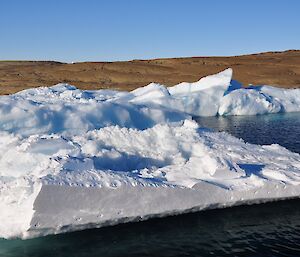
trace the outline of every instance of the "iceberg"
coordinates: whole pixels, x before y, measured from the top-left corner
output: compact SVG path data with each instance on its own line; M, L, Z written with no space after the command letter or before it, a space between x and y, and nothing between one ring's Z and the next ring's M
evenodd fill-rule
M300 111L300 89L279 89L268 86L242 88L237 82L232 80L232 70L228 69L217 74L206 77L194 83L182 83L172 87L167 87L154 83L127 93L110 90L80 90L73 86L61 84L48 88L44 87L25 90L13 95L0 97L0 216L0 238L27 238L91 228L95 228L120 223L214 208L221 208L241 204L257 203L300 196L300 155L275 144L264 146L249 144L224 132L217 133L201 127L193 120L193 116L238 115L251 115L280 112Z

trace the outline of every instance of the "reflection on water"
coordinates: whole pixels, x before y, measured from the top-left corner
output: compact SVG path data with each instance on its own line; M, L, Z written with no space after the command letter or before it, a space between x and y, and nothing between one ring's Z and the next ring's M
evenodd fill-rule
M28 240L0 240L0 257L14 257L18 256L39 257L55 256L59 257L92 256L227 256L300 256L300 200L285 201L258 205L236 207L220 210L214 210L168 218L150 220L145 222L126 224L104 228ZM264 144L278 143L293 151L300 152L300 114L227 117L198 118L198 122L203 126L209 127L219 131L226 131L251 143Z
M217 131L225 131L239 138L243 138L247 142L260 145L277 143L287 148L292 151L300 153L300 113L288 113L284 114L275 114L252 116L206 117L202 117L195 119L201 126L211 128Z
M220 210L214 210L160 219L156 219L138 223L126 224L105 228L72 233L63 235L51 236L23 241L19 240L9 241L0 240L0 256L26 256L30 257L39 256L43 257L52 256L149 256L207 256L213 254L217 256L234 255L239 256L243 255L264 256L300 256L300 200L291 200L260 205L243 206Z

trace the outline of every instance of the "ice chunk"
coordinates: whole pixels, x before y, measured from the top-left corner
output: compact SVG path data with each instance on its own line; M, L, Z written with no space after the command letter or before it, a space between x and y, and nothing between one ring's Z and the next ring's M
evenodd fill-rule
M227 90L230 84L232 77L233 70L230 68L227 69L214 75L212 75L202 78L197 82L191 83L184 82L169 88L168 89L171 95L185 94L189 94L190 93L218 87L224 88L222 89Z
M276 113L282 110L280 102L270 96L256 90L252 89L238 89L224 96L221 101L218 113L220 115L253 115L271 113Z

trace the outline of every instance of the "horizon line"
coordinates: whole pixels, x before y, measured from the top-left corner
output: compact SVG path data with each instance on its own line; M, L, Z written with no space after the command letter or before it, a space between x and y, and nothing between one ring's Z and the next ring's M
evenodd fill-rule
M1 60L0 58L0 62L50 62L66 64L85 63L110 63L123 62L144 61L150 61L168 59L175 59L196 58L218 58L235 57L239 57L253 55L267 54L269 53L278 54L288 52L295 52L300 51L300 49L285 49L283 50L273 50L257 52L246 53L242 54L232 55L210 55L188 56L166 57L160 57L140 59L139 58L135 59L113 60L102 60L104 61L98 60L74 61L69 62L65 61L60 61L53 59L19 59Z

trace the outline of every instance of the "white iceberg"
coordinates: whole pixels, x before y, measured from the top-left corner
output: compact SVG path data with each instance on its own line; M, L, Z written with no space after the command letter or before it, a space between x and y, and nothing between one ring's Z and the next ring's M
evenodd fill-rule
M231 81L232 69L204 78L195 83L183 83L169 88L154 83L130 92L120 92L108 90L83 91L69 85L63 84L48 88L28 89L13 95L0 97L0 237L9 238L19 237L24 238L97 227L158 216L163 216L211 208L223 207L247 203L254 203L300 196L300 155L289 151L279 145L261 146L248 144L225 133L216 133L200 127L192 120L192 116L259 114L299 110L298 90L277 89L266 86L243 90L236 82Z

